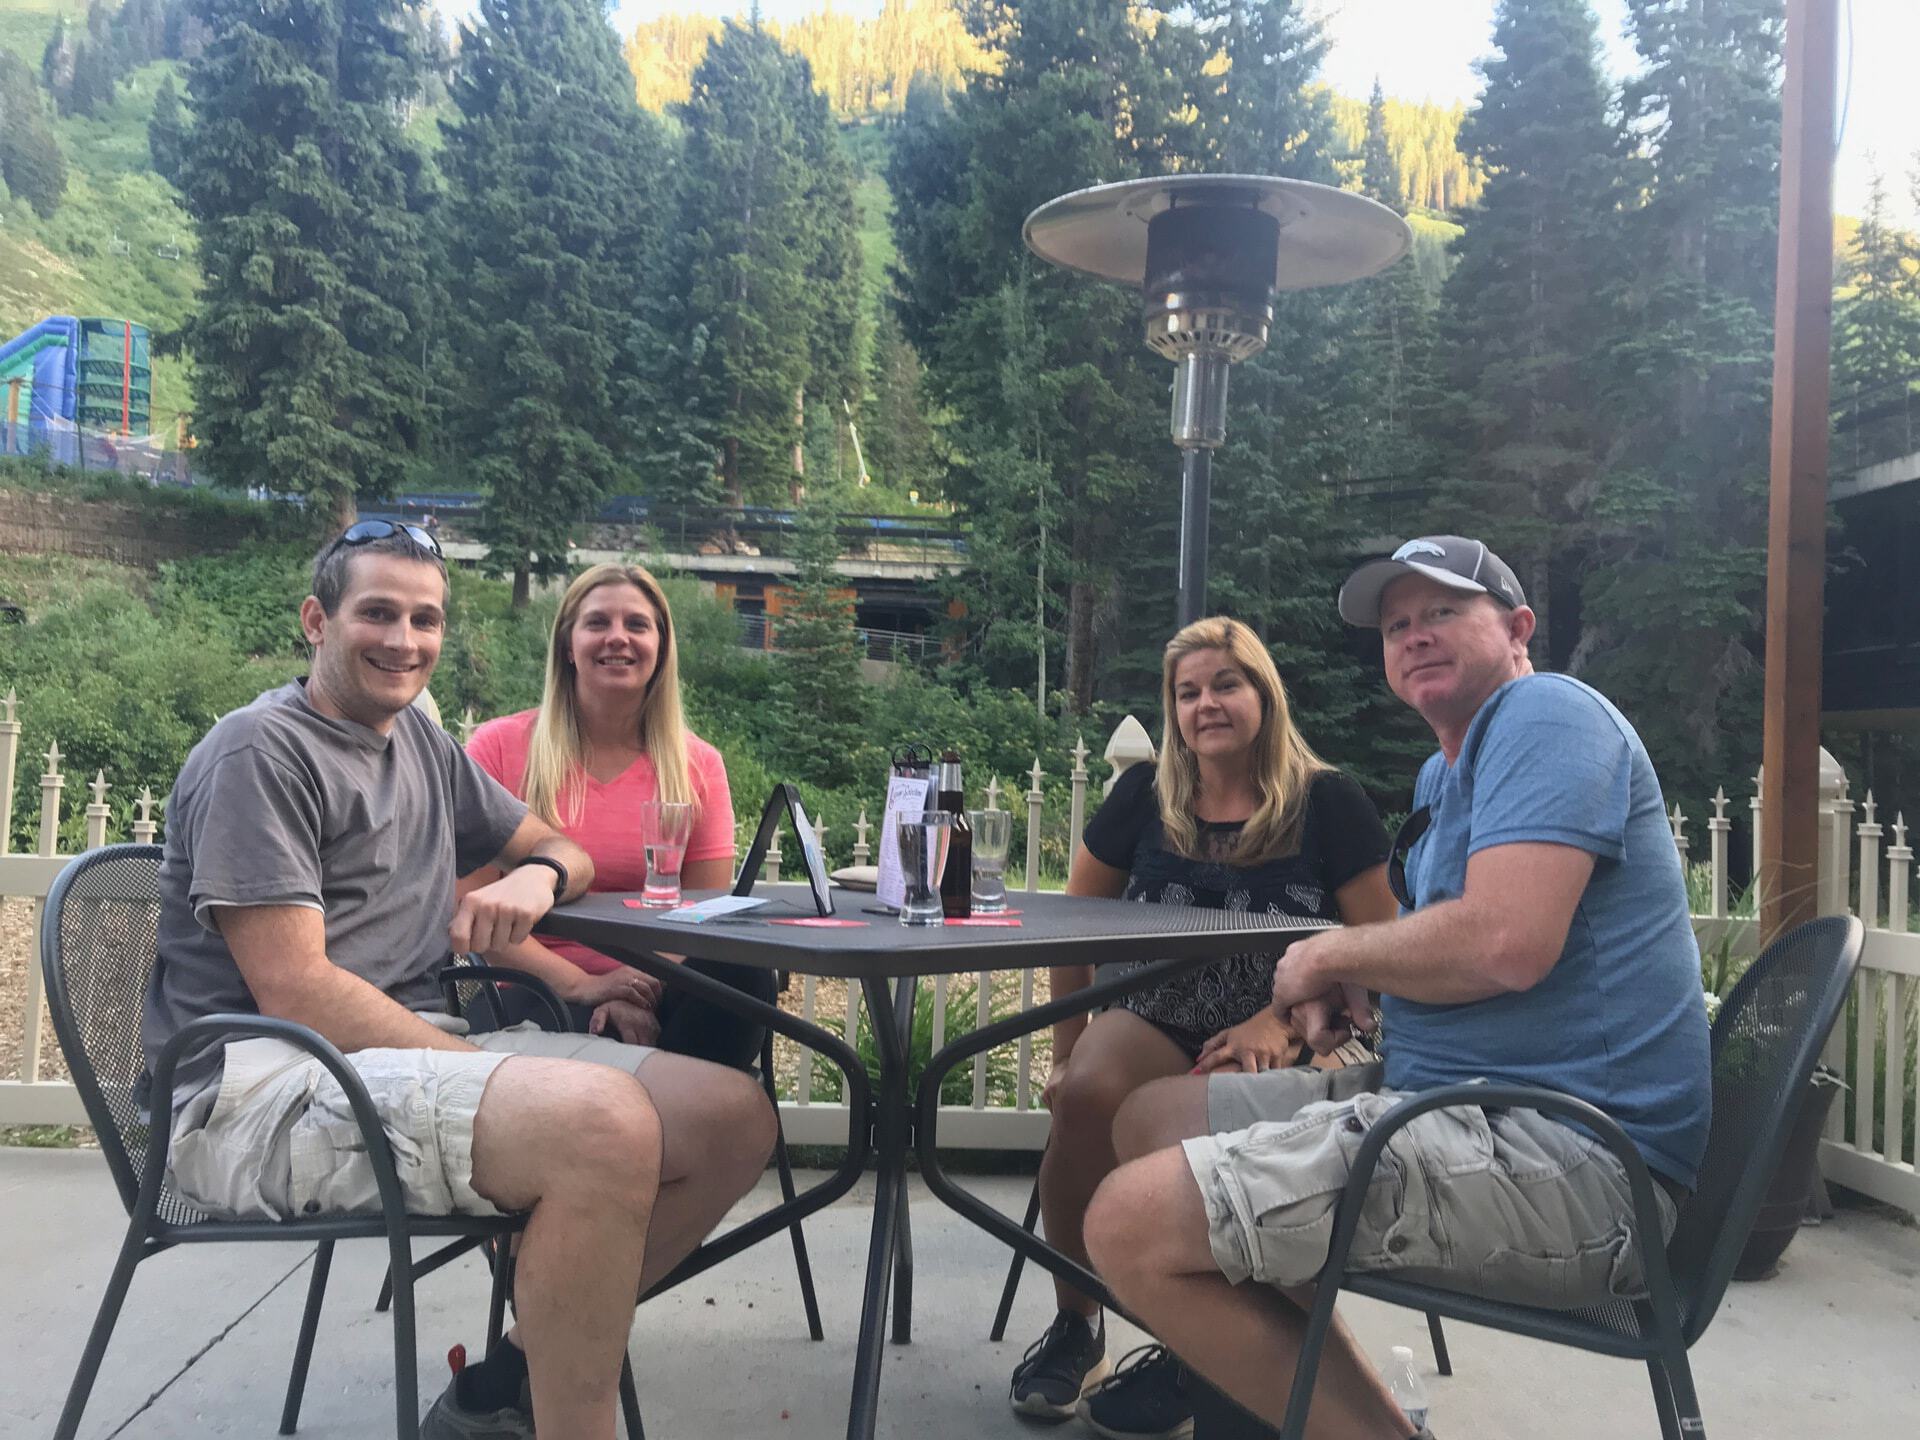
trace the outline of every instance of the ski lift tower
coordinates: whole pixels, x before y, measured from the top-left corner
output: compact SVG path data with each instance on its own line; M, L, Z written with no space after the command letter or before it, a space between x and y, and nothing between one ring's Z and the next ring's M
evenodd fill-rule
M1383 204L1330 186L1265 176L1194 174L1107 184L1063 195L1037 208L1026 219L1022 236L1033 254L1065 269L1141 289L1147 346L1175 364L1170 437L1183 455L1178 621L1183 628L1206 611L1207 534L1212 452L1224 441L1229 366L1258 354L1268 344L1275 292L1335 285L1372 276L1403 257L1412 245L1406 221Z

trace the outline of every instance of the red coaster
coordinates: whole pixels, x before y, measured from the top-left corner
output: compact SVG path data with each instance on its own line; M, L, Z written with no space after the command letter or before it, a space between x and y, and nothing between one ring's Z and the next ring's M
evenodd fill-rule
M1023 924L1020 918L1004 915L980 916L961 918L947 918L943 923L948 926L1011 927L1019 927Z
M871 923L866 921L833 917L807 917L799 918L772 919L769 923L783 925L818 928L842 928L865 927Z

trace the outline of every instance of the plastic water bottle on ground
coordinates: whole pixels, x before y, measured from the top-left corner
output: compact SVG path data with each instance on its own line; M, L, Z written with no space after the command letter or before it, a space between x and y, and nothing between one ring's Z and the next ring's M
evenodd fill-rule
M1392 1361L1387 1378L1391 1393L1417 1431L1427 1427L1429 1400L1424 1382L1414 1368L1413 1353L1409 1347L1396 1346L1391 1349Z

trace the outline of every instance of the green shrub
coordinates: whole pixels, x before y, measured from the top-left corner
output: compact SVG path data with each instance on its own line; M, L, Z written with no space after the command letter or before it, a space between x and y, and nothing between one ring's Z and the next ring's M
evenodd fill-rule
M935 996L931 977L918 982L908 1054L908 1090L916 1091L931 1057ZM977 981L968 977L949 983L943 1043L951 1043L977 1030ZM987 1104L1012 1107L1017 1097L1018 1051L1011 1043L987 1052ZM880 1073L879 1048L868 1009L862 1004L854 1047L876 1084ZM941 1104L967 1106L972 1101L973 1067L971 1061L949 1073L941 1085ZM815 1058L811 1098L818 1102L839 1102L843 1086L842 1078L833 1064ZM991 1019L997 1021L1018 1012L1018 997L998 997L992 1002ZM845 1014L815 1016L820 1027L845 1038Z
M127 819L142 785L165 797L189 749L218 718L298 671L290 659L249 661L224 633L183 614L164 619L134 595L103 584L57 604L12 635L0 654L0 692L16 688L20 698L21 758L16 777L12 842L17 849L33 848L39 827L41 759L52 742L58 742L67 782L63 797L63 849L78 848L83 831L84 785L100 770L111 786L112 834L124 836Z

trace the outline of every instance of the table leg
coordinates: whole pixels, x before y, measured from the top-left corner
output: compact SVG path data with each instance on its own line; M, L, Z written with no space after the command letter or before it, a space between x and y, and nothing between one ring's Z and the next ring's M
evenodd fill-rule
M893 1277L892 1342L899 1345L911 1344L912 1333L913 1251L909 1186L904 1164L899 1182L898 1219ZM895 1024L901 1039L903 1071L911 1056L914 1017L917 999L917 980L908 977L899 983L895 998Z
M897 1345L911 1344L912 1334L913 1259L910 1202L907 1178L904 1168L899 1182L898 1221L895 1239L891 1341Z
M876 1087L873 1149L877 1164L875 1200L847 1430L848 1440L870 1440L875 1432L889 1285L905 1212L905 1163L908 1144L907 1046L916 980L900 980L897 996L882 977L862 981L880 1060L880 1077Z
M940 1087L947 1074L978 1053L1042 1029L1067 1016L1088 1013L1124 996L1209 963L1199 959L1174 959L1156 962L1112 977L1028 1011L984 1026L951 1042L931 1056L918 1084L915 1142L922 1180L934 1197L1023 1256L1109 1308L1125 1315L1098 1276L954 1182L941 1165L937 1145Z

